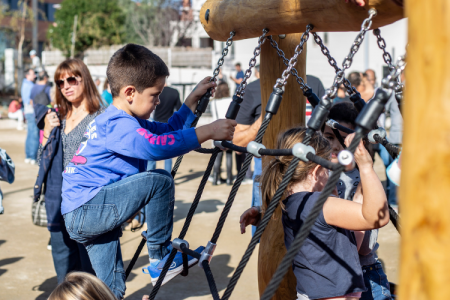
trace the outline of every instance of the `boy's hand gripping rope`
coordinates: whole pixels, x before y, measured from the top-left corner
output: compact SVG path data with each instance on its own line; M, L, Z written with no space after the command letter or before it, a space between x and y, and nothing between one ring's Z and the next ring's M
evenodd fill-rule
M179 239L184 239L191 222L193 216L200 200L203 190L214 164L216 156L222 149L215 147L207 168L205 172L196 195L190 209L182 230L179 235ZM265 36L269 30L265 29L264 28L262 36L258 39L258 45L254 51L254 55L250 61L248 70L246 70L245 77L238 90L241 94L239 95L244 95L246 86L246 81L251 75L251 69L256 65L256 58L260 53L260 49L265 40ZM171 252L162 270L157 282L153 288L150 296L150 300L154 300L164 279L178 250L174 248ZM240 104L242 102L242 98L235 95L232 102L229 107L226 116L229 119L235 119L239 110ZM210 283L211 290L213 294L217 293L217 288L212 284L213 280L212 275L209 268L205 269L207 273L208 282ZM199 258L199 264L203 265L203 263ZM187 275L187 269L182 272Z

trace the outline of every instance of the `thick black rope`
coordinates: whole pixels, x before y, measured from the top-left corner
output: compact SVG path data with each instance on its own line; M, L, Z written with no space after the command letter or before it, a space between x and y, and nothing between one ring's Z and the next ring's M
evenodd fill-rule
M219 148L215 148L215 152L212 154L206 170L204 174L200 184L193 202L191 206L182 229L178 237L180 239L184 239L193 217L196 209L198 205L205 186L211 173L213 167L218 153L221 151ZM150 300L155 299L161 285L175 257L177 250L173 249L170 254L162 270L157 282L153 288L150 296Z
M143 238L140 243L135 253L126 270L126 275L125 280L127 279L133 268L143 248L146 243L146 239L144 238Z
M199 149L195 149L194 151L199 153L206 154L212 154L215 150L215 148L197 148Z
M294 258L310 233L313 226L322 209L324 204L335 188L341 174L345 167L343 166L336 171L332 173L318 199L302 226L299 233L298 233L272 278L264 293L261 298L261 300L270 300L274 295L286 273L291 266ZM350 152L354 153L363 136L362 130L358 129L354 138L348 148Z
M221 232L227 217L239 188L244 178L249 166L250 166L253 155L247 155L235 182L234 183L230 193L228 199L222 212L217 225L215 231L211 240L212 243L216 244ZM266 113L263 121L255 139L256 142L261 143L264 134L269 124L272 117L272 113Z
M216 284L212 272L210 268L209 263L207 260L203 260L205 261L202 261L202 266L205 272L205 273L210 289L212 295L214 300L220 300L220 296L219 296Z
M381 137L377 134L376 133L373 137L376 142L384 146L387 150L388 151L392 158L396 159L399 154L401 150L400 148L388 142L386 138L383 138Z
M300 160L298 157L294 157L291 161L281 182L268 206L264 215L254 234L250 243L240 262L233 275L223 295L222 300L227 300L231 295L242 273L262 235L281 199L288 185L291 180L294 173ZM306 145L310 143L312 136L310 135L306 135L302 143Z
M183 269L180 275L185 276L187 276L189 273L188 256L186 253L182 253Z
M332 128L332 130L334 134L343 148L344 149L348 148L346 147L344 139L340 133L339 130Z
M390 219L390 220L400 235L401 226L400 223L400 217L394 209L388 204Z

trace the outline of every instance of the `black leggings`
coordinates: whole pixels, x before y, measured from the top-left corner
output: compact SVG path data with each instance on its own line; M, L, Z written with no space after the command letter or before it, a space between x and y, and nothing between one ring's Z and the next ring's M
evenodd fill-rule
M232 179L232 150L227 150L227 151L223 151L219 152L217 156L214 164L213 173L215 174L219 174L219 178L220 176L221 170L220 170L222 162L223 154L225 152L226 152L226 163L227 175L227 179L233 180Z

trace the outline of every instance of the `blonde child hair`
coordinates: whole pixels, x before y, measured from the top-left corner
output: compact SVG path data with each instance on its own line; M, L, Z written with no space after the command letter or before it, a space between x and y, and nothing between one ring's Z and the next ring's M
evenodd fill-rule
M99 279L93 275L83 272L70 272L66 277L64 281L56 287L47 300L117 300L117 299L108 287Z

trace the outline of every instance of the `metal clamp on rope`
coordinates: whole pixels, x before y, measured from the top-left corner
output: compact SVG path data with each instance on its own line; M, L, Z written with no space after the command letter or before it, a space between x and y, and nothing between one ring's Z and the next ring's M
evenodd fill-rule
M181 247L182 244L185 244L186 248L189 248L189 243L186 241L182 239L176 238L172 241L172 247L176 249L181 252L182 252Z
M262 149L266 149L266 147L262 144L255 142L256 141L251 141L247 146L247 151L255 156L255 157L260 158L261 156L261 154L259 154L259 150Z
M307 162L310 160L306 157L308 153L316 154L315 150L313 147L305 145L306 144L300 143L296 143L298 144L295 144L292 150L292 154L297 157L301 160L305 162Z
M214 141L213 143L215 147L216 147L224 151L225 150L229 150L227 149L222 145L222 141Z
M314 109L320 102L320 100L317 95L313 92L311 88L308 89L303 92L303 94L306 98L307 96L307 99Z
M200 115L204 113L206 110L209 103L209 102L211 95L211 89L212 88L208 89L206 93L200 99L196 109L196 113L200 113Z
M344 166L345 166L345 171L347 172L353 170L355 166L354 156L353 155L350 151L346 150L341 150L343 151L340 151L337 158L338 158L339 165L340 164Z
M338 122L332 119L330 119L326 121L326 125L329 127L333 129L337 129L335 125L339 123Z
M230 119L235 120L239 111L240 107L240 103L242 103L243 99L242 97L235 95L234 95L232 99L233 100L230 104L227 111L226 115L226 119Z
M375 95L372 100L367 103L355 121L356 124L361 127L367 132L373 129L375 125L387 102L393 93L392 89L378 88Z
M315 107L307 124L307 127L315 131L319 131L326 120L332 105L332 101L326 93L325 95L319 103L319 105Z
M270 113L274 115L276 114L281 103L282 97L282 96L284 92L282 88L274 88L269 98L265 109L267 113Z
M380 128L375 129L370 131L368 134L368 138L369 142L373 144L377 144L377 142L374 137L374 135L378 134L381 138L385 138L386 137L386 133L385 129L380 127Z
M209 262L211 261L213 253L214 253L216 246L216 244L215 244L210 241L209 241L207 245L203 251L202 252L200 258L198 262L198 266L202 268L203 268L202 263L202 262L206 260Z

